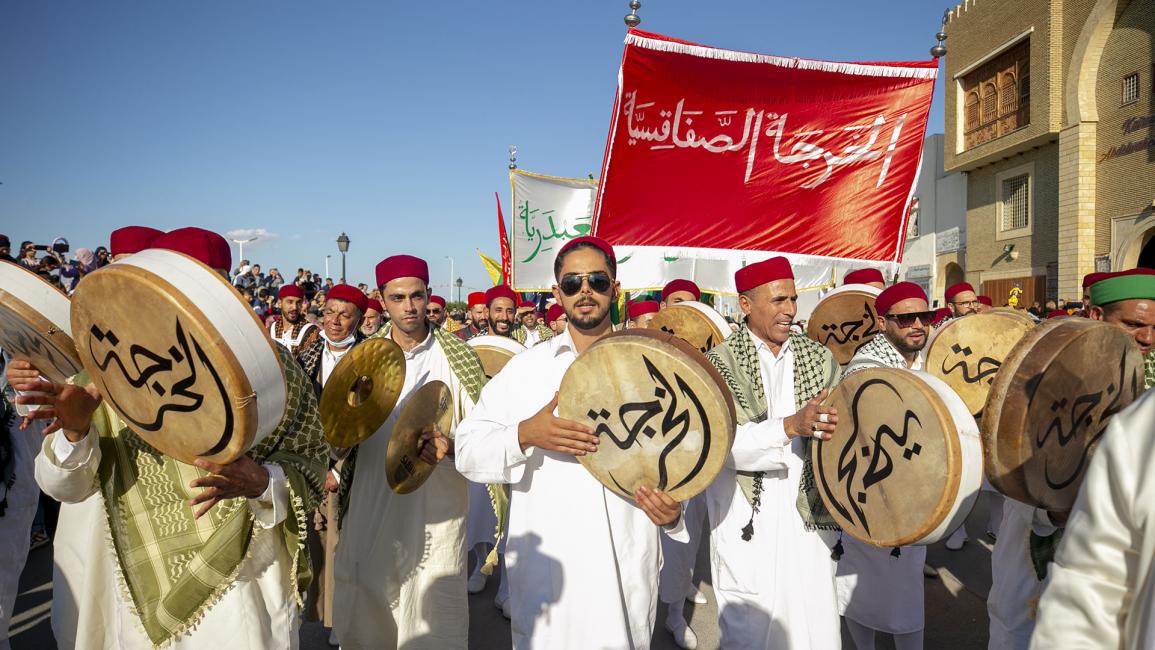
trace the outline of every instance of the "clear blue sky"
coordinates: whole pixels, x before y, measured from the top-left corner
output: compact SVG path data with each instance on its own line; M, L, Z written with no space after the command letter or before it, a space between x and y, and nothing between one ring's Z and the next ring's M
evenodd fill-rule
M445 292L451 255L467 288L488 284L474 248L497 256L494 190L508 213L507 146L517 144L522 169L563 176L599 172L625 33L626 0L481 2L121 1L25 1L0 4L0 230L14 240L45 242L64 234L75 247L106 244L109 230L129 223L167 229L193 224L223 232L259 229L268 233L245 250L247 258L291 272L301 265L323 273L325 255L332 255L332 276L340 274L335 239L342 230L350 236L349 280L371 282L373 265L384 256L405 251L429 260L434 288ZM833 2L643 0L641 28L716 46L774 54L838 60L926 60L945 5L916 0ZM928 133L942 131L942 83L940 79Z

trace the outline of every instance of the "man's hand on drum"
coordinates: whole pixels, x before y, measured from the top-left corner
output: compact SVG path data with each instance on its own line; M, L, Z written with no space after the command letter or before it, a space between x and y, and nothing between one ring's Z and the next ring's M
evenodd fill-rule
M452 441L441 433L436 431L423 433L420 438L419 449L419 454L421 459L430 464L435 465L442 461L451 451L452 445Z
M202 458L196 459L193 464L200 469L210 472L210 474L193 480L188 485L193 488L205 488L188 502L191 507L201 506L195 513L195 517L199 519L221 500L242 497L252 499L259 497L264 493L268 486L270 478L266 469L246 455L226 465L220 465Z
M597 451L599 439L588 426L578 422L557 417L553 413L558 403L558 395L555 391L553 399L533 416L518 425L518 440L523 451L529 447L535 447L580 456Z
M656 524L662 526L668 526L676 523L681 515L681 504L673 499L663 491L642 486L636 489L634 495L638 507Z
M13 389L23 392L38 393L17 396L16 403L23 406L39 406L27 415L21 424L21 429L26 428L32 419L48 420L49 424L44 431L46 435L62 429L66 438L71 442L77 442L86 436L90 427L93 414L100 404L101 399L95 386L81 387L68 384L58 384L41 379L39 370L26 360L12 360L6 370L6 378Z
M820 403L827 397L829 391L824 389L804 405L802 409L784 420L784 428L788 437L813 437L820 440L829 440L838 423L837 410L829 406L824 406Z

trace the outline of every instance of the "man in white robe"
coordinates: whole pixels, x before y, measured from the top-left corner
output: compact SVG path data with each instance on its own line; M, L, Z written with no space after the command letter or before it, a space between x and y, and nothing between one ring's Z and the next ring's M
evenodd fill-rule
M454 425L471 409L485 379L478 359L465 342L427 321L428 269L424 261L406 254L389 257L377 265L377 280L389 321L374 337L389 338L400 346L405 358L405 378L399 402L381 428L356 448L356 455L348 460L341 477L348 489L348 505L336 554L334 624L342 649L466 649L469 625L464 556L464 522L469 503L468 484L451 463L440 462L451 449L453 430L427 434L421 457L437 467L423 485L409 494L394 494L385 476L387 447L398 416L415 391L432 381L445 382L454 397Z
M53 631L60 648L150 648L161 645L173 648L297 648L301 594L308 582L296 569L308 563L304 548L306 512L319 501L325 452L315 400L307 380L285 349L277 348L287 381L286 413L273 433L231 464L222 466L198 458L194 467L155 453L105 406L93 385L58 385L39 379L39 371L26 362L13 361L6 376L15 389L40 394L19 396L18 403L41 406L31 417L51 421L34 467L40 489L63 503L54 548ZM231 265L228 243L217 234L188 227L162 235L151 245L188 254L223 274Z
M926 546L905 546L898 549L879 548L844 534L841 539L843 553L838 560L836 582L840 611L845 617L848 628L858 650L874 650L876 632L891 633L897 650L919 650L923 647L924 611L924 582L923 567L926 556ZM929 309L925 292L915 283L901 282L883 290L875 299L876 327L880 333L858 351L848 364L844 376L869 368L887 367L921 370L924 362L922 351L927 342L927 329L934 313Z
M567 331L514 357L486 386L472 414L458 427L456 467L468 478L477 482L513 484L506 556L510 581L513 647L520 649L643 650L649 647L655 619L661 526L676 536L680 531L680 506L661 491L639 488L634 503L605 488L574 457L595 451L599 440L586 425L556 417L557 390L567 369L588 346L611 331L610 305L619 290L612 247L596 237L573 239L557 253L554 295L570 319Z
M707 354L734 395L739 422L728 463L706 492L711 530L711 565L719 611L722 647L745 650L800 649L829 650L841 644L831 549L837 536L837 526L819 500L807 451L812 437L828 437L838 420L834 409L819 404L838 377L838 368L827 348L789 330L796 314L797 297L790 263L780 256L744 267L734 275L740 306L747 318L744 326Z

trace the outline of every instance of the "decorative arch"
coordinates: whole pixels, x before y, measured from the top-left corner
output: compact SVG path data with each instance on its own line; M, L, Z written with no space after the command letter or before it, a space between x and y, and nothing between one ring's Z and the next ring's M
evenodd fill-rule
M1070 126L1085 122L1098 122L1097 83L1100 63L1107 40L1113 28L1117 15L1130 4L1131 0L1097 0L1077 39L1068 70L1065 86L1066 125Z

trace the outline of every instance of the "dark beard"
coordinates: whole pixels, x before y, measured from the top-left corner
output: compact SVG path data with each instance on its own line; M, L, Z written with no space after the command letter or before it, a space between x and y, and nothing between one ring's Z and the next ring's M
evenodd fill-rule
M600 326L610 315L610 310L606 309L604 312L600 313L595 312L586 317L583 317L576 313L572 314L566 313L568 323L581 330L590 330L595 329Z

